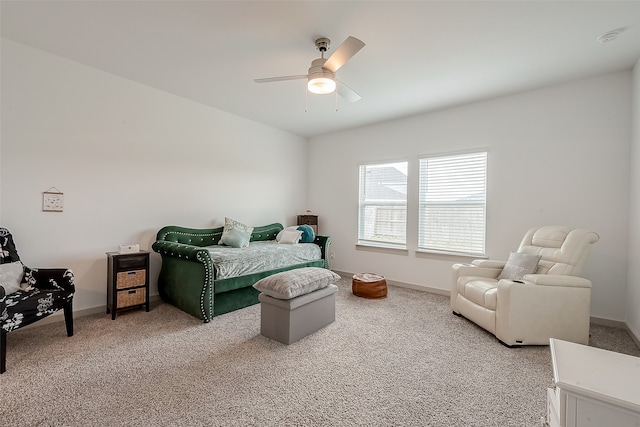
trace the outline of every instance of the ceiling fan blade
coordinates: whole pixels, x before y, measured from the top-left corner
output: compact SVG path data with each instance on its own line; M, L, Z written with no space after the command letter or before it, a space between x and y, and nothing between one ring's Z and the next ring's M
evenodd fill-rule
M284 76L267 78L255 79L253 80L257 83L261 83L272 82L290 80L307 79L309 75L294 75L292 76Z
M349 36L334 52L327 60L324 64L323 67L334 73L341 67L360 50L365 46L365 43L356 38Z
M348 101L351 102L356 102L360 100L361 96L348 86L341 81L337 80L337 93Z

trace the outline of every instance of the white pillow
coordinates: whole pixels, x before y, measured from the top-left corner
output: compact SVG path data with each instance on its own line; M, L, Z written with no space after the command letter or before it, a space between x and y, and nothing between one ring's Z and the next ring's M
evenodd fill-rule
M341 276L327 269L318 267L306 267L304 268L290 270L275 274L264 278L255 283L253 287L267 295L277 299L291 299L304 294L323 288L340 280Z
M20 261L10 263L0 264L0 284L4 289L6 295L16 292L20 289L20 284L22 280L24 274L24 270L23 265Z
M302 235L302 231L296 230L297 231L291 230L283 230L279 240L277 240L279 244L297 244L299 241Z
M278 233L276 237L276 241L279 242L282 238L283 234L287 231L298 231L297 228L299 226L295 225L297 226L290 226L285 228ZM301 234L302 236L302 231Z

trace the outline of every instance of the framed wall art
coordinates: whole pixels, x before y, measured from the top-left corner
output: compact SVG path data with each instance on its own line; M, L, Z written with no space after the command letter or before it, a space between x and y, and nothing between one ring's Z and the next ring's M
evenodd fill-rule
M42 211L47 212L63 212L64 204L64 194L58 190L54 186L43 193L42 207Z

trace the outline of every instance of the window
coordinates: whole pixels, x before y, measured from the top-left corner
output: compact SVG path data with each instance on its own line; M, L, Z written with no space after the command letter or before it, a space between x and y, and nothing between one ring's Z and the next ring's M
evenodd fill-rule
M487 152L478 152L465 154L431 157L420 159L419 208L419 225L418 248L432 251L478 255L484 254L485 249L486 207L486 174Z
M407 162L366 165L360 165L359 194L358 236L359 243L364 244L392 246L399 246L404 247L406 243L406 216L407 194Z

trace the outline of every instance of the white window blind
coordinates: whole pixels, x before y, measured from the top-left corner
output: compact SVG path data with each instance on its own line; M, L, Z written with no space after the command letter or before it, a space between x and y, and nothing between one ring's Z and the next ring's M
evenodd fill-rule
M359 190L358 241L363 244L399 246L405 247L406 243L406 216L407 194L407 162L366 165L360 165Z
M418 247L425 250L478 255L484 254L485 248L486 213L486 174L487 152L478 152L455 155L432 157L420 159L419 208L419 226Z

